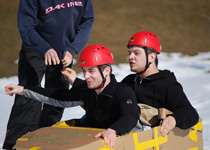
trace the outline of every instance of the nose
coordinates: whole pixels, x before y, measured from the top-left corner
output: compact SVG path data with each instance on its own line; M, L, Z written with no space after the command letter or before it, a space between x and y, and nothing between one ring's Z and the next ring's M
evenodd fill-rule
M84 72L84 76L85 80L89 78L90 74L88 72Z
M134 54L132 53L130 53L128 57L128 60L134 59Z

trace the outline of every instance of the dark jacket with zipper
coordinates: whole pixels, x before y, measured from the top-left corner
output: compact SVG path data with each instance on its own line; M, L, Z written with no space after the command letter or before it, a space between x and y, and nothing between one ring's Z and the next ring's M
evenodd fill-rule
M175 74L167 70L159 70L159 73L154 74L142 79L137 74L133 74L129 75L122 80L122 83L124 83L128 85L133 88L134 92L135 92L138 103L141 103L146 104L152 106L156 108L165 108L173 112L172 116L175 118L176 122L176 126L182 129L186 129L191 127L197 123L199 118L197 111L194 108L189 101L185 94L181 85L176 79Z
M103 128L107 129L108 128L114 129L119 135L124 134L130 132L136 125L139 118L140 109L139 109L135 95L132 89L128 86L122 83L118 83L113 74L111 77L111 81L99 95L96 94L95 90L88 89L85 81L83 84L78 80L75 81L73 86L70 90L62 89L52 89L34 88L24 87L24 95L27 97L32 98L51 105L62 107L70 107L78 105L83 105L86 112L86 118L90 126L90 127Z

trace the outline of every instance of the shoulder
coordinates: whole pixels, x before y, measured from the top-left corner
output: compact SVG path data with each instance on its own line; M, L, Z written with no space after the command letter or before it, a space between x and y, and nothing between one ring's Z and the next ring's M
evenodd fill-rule
M124 78L121 82L122 83L129 85L134 82L134 80L136 76L136 74L130 74Z
M115 90L114 97L114 101L118 103L119 104L131 104L131 103L136 105L137 107L137 101L136 96L132 88L129 86L123 83L118 83L116 88Z
M132 88L126 84L124 83L119 83L118 81L116 88L115 93L121 95L119 96L131 95L135 95L135 94Z
M165 88L166 90L173 89L182 89L182 87L181 83L178 82L174 73L168 70L163 70L161 71L160 72L160 73L162 77L163 78L160 78L158 82L159 82L162 88L166 87Z
M157 76L154 78L156 78L165 82L166 83L176 83L177 81L175 74L169 70L159 70L159 72Z

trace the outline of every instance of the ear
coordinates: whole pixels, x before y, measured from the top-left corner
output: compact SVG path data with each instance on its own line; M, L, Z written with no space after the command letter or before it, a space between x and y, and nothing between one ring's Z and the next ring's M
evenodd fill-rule
M111 70L110 66L107 66L104 70L104 74L105 76L110 74Z
M150 53L148 58L149 60L148 59L149 63L151 63L155 62L155 60L157 56L153 51L152 53Z

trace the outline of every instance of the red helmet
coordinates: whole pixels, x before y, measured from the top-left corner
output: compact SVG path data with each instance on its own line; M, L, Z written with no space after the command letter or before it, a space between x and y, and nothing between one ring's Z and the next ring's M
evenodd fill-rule
M127 45L128 49L131 45L137 45L141 46L146 47L149 49L151 49L155 51L156 51L159 55L161 51L161 47L160 42L158 38L154 33L147 31L140 31L142 32L138 32L133 35L130 39Z
M110 64L114 63L114 61L111 53L107 47L103 45L99 44L95 44L97 45L91 45L85 48L82 52L79 59L79 67L83 67L96 66L104 64Z

